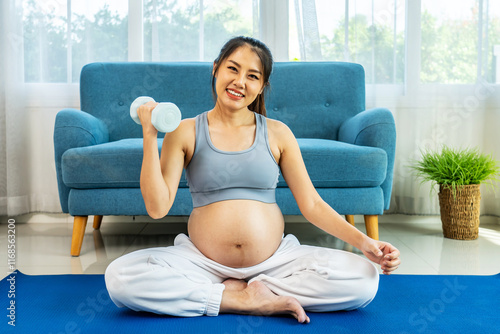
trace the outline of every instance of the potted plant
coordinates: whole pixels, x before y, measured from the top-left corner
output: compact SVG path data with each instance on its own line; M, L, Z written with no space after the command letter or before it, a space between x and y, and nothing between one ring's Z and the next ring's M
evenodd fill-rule
M443 146L440 152L429 150L423 151L421 159L412 163L410 168L414 170L417 177L421 179L423 183L430 181L434 190L437 184L439 188L439 200L442 224L444 236L448 238L464 240L476 240L478 236L480 205L480 184L496 182L500 173L500 168L496 160L490 155L482 154L477 148L455 149Z

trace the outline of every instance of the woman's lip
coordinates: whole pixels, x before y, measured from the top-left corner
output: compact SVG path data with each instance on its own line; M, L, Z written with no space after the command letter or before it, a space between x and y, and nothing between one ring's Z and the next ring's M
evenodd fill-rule
M231 97L236 99L240 99L244 97L245 95L240 92L240 91L233 89L226 89L226 93ZM231 91L238 94L242 95L243 96L238 96L231 93Z

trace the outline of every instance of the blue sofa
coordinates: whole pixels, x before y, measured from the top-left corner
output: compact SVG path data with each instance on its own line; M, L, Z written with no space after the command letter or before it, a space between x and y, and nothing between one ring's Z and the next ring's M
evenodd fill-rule
M130 63L91 63L82 68L80 83L81 110L64 109L57 113L54 132L55 160L59 194L62 211L74 216L74 222L71 255L79 256L88 216L94 214L94 228L99 228L103 215L147 215L140 189L139 180L142 158L142 128L129 117L129 106L137 96L148 95L157 101L172 102L178 105L185 119L212 108L214 103L210 87L211 63ZM390 111L383 108L365 110L365 84L363 67L357 64L336 62L288 62L275 64L271 78L271 88L266 101L269 118L280 120L289 126L298 140L308 172L320 195L337 211L353 224L353 215L364 215L368 235L378 239L378 216L389 208L392 186L396 136L394 119ZM276 193L277 202L284 215L300 215L300 210L281 175ZM168 215L189 215L192 209L192 200L183 174L175 201ZM157 148L161 147L163 134L159 133Z

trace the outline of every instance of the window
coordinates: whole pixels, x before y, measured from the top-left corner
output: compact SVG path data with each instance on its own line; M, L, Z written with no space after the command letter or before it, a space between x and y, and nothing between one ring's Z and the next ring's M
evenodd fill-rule
M234 1L214 0L210 1L196 0L176 1L144 0L144 12L143 16L144 28L144 57L146 61L213 61L224 42L232 36L241 35L258 36L258 25L253 21L256 1Z
M44 3L37 3L33 0L23 2L23 16L24 58L25 82L61 82L66 81L67 76L66 55L67 46L66 39L67 31L66 22L64 16L66 9L65 4L56 8L48 6Z
M143 48L143 61L211 61L216 57L223 42L232 36L244 34L252 36L258 34L258 14L258 1L200 0L138 0L143 3L142 12L143 36L129 44L129 20L141 13L129 12L127 2L122 0L89 0L83 1L61 0L23 0L24 57L25 83L74 83L79 81L79 74L84 64L97 61L128 61L130 48Z
M365 68L367 83L389 84L400 84L404 83L405 17L405 0L356 0L290 0L290 60L310 60L347 61L361 63Z
M469 84L482 80L495 83L495 45L500 45L500 2L487 0L468 0L458 1L448 0L444 1L422 0L421 29L422 42L421 55L421 68L420 79L422 83Z
M83 64L96 61L212 61L225 40L236 35L248 35L262 38L269 45L277 60L306 61L350 61L364 65L367 84L469 84L486 81L492 83L500 81L500 35L500 2L489 0L440 1L432 0L215 0L23 0L24 70L25 81L31 83L77 83Z
M127 8L123 6L123 1L106 1L92 0L82 1L60 0L42 1L28 0L23 2L24 54L25 82L78 82L81 68L87 63L95 61L127 61Z

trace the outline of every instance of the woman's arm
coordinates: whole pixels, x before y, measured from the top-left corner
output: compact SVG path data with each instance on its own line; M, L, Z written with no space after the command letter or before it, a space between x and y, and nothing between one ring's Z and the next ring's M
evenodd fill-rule
M174 131L165 135L162 146L161 161L158 150L157 135L157 130L151 125L151 111L158 103L150 102L145 105L138 108L138 113L143 129L143 159L140 178L140 185L147 212L152 218L157 219L164 217L170 209L174 201L184 164L185 150L185 146L183 138L184 133L183 128L187 128L183 121L180 126Z
M320 197L313 185L307 172L296 138L288 127L282 123L277 123L274 127L274 134L279 147L280 155L279 162L282 174L290 189L298 205L301 212L307 220L319 228L332 235L350 244L359 249L371 260L381 265L383 270L387 274L396 269L399 264L399 251L394 247L387 243L371 239L363 233L350 224Z

